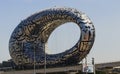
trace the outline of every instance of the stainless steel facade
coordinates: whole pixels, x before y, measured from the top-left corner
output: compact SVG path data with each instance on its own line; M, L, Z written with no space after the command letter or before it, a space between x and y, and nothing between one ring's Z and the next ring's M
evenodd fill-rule
M15 29L13 32L9 41L9 48L10 54L14 62L18 65L27 65L32 66L34 63L34 59L36 64L37 65L41 66L44 65L44 59L45 59L44 55L46 54L46 65L67 65L76 64L80 62L89 52L93 45L95 37L95 29L90 19L86 14L76 10L77 9L69 8L50 8L52 9L47 9L34 14L19 23L19 24ZM76 46L70 47L72 48L63 52L64 53L52 54L44 53L45 48L45 44L47 41L50 35L54 29L67 22L73 22L80 27L81 32L79 41L74 45ZM34 56L34 51L35 53L35 59Z

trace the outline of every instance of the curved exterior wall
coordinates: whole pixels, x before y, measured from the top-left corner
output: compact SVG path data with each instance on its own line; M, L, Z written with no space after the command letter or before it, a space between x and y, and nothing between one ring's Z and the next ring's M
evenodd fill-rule
M26 19L20 22L20 24L16 27L11 36L9 43L9 48L10 54L14 62L18 65L25 65L32 66L34 63L34 58L35 60L37 65L41 66L44 65L44 59L45 59L44 55L46 54L46 65L61 65L67 65L76 64L80 62L89 52L94 42L95 36L95 29L92 22L91 21L84 13L80 12L75 9L71 8L52 8L50 9L44 10L39 12L32 15ZM44 53L45 48L45 44L53 30L59 26L68 22L73 22L80 27L81 32L79 41L74 45L76 46L70 47L72 48L63 52L64 53L52 54ZM35 53L35 59L34 56L34 51Z

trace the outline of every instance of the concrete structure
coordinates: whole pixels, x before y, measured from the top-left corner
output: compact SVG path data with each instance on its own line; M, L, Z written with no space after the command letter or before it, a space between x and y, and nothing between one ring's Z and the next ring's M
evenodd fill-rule
M62 72L66 74L76 74L77 72L82 70L82 66L81 65L77 65L75 66L71 66L61 67L51 68L47 68L46 71L46 73L53 73L57 74L58 73L62 73ZM12 71L1 72L0 74L33 74L34 70L21 70L17 71L11 70ZM44 71L44 69L37 69L36 72L36 74L44 74L45 69Z
M97 64L95 65L96 69L96 70L101 71L107 72L105 73L108 74L120 74L120 61L116 61L118 62L110 62Z
M101 68L106 68L110 67L108 68L112 67L111 68L120 66L120 61L116 61L118 62L110 62L97 64L96 63L95 67L100 69Z

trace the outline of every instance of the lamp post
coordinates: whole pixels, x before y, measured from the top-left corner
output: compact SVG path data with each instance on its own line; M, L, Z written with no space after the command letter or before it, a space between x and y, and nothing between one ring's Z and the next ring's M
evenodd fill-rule
M88 74L87 72L88 68L87 63L87 57L85 57L85 66L86 70L85 73Z
M96 74L95 67L94 58L92 58L92 60L93 70L94 74Z
M42 37L41 41L43 45L41 46L43 46L44 54L44 74L46 74L46 50L45 52L46 46L45 48L46 44L46 36L45 32L42 33Z
M44 41L43 45L44 43L43 48L44 46L43 50L44 48L44 74L46 74L46 51L45 50L46 46Z
M35 69L36 64L35 63L36 60L35 55L36 55L35 52L36 47L35 46L35 42L33 46L34 46L34 74L36 74Z

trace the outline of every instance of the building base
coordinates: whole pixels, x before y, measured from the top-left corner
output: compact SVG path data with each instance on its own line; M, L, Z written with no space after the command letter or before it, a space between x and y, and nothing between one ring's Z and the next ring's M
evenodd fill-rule
M19 71L13 70L4 72L0 73L0 74L45 74L45 70L46 72L46 74L76 74L80 71L82 71L82 66L80 65L76 65L74 66L67 66L63 67L49 68L45 69L47 70L43 69L29 70L17 70ZM36 73L34 73L34 72L35 72Z

